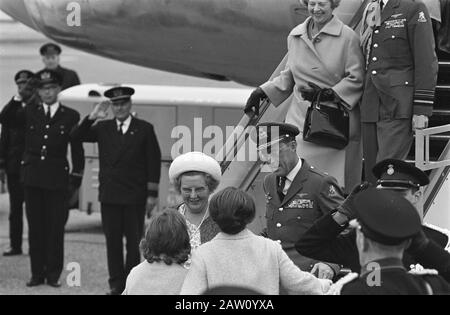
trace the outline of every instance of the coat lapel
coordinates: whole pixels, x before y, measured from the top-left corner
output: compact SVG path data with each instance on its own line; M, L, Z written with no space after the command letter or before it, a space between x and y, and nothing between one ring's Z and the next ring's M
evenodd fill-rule
M118 162L127 150L133 143L135 138L138 131L136 118L132 118L130 124L130 126L124 136L120 135L117 129L117 124L115 120L113 121L115 125L116 129L115 128L117 138L119 143L119 149L117 150L117 154L113 162L114 164ZM119 138L123 136L123 139Z
M381 24L387 20L389 18L395 13L395 9L399 6L399 0L390 0L386 5L381 14Z
M297 174L294 180L291 184L287 193L281 204L281 206L283 206L289 202L300 190L302 190L304 182L308 179L309 169L310 169L310 165L303 160L302 161L302 166L300 170Z
M63 109L62 104L60 104L57 110L53 116L50 120L50 125L54 123L56 120L57 122L59 118L60 120L61 114L62 116L65 111L64 108Z

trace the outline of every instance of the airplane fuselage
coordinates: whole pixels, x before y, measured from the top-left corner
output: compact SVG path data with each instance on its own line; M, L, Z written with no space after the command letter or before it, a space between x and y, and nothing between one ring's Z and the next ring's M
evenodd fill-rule
M0 0L0 8L16 19L60 43L91 53L150 68L220 80L230 80L249 85L256 85L265 81L276 67L286 52L286 37L292 28L303 21L308 15L306 8L297 0L124 0ZM361 3L361 0L344 0L336 10L336 14L347 24Z

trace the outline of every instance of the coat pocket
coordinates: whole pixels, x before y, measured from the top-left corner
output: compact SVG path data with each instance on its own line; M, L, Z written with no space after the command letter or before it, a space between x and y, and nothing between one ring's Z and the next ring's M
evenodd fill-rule
M414 83L413 72L401 72L397 73L394 73L390 75L390 86L409 86L414 87Z

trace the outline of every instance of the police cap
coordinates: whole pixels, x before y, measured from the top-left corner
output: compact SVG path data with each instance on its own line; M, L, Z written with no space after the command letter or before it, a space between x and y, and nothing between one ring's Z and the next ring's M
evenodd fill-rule
M295 126L291 124L286 123L270 122L264 122L266 123L261 123L256 126L258 134L258 148L267 147L284 140L295 140L295 137L300 133L299 129Z
M376 177L378 179L377 184L379 188L400 189L418 188L429 184L429 178L423 171L411 164L401 160L393 159L386 159L375 165L373 169L373 173Z
M421 219L415 207L407 200L393 191L370 188L357 195L354 201L354 205L357 219L361 226L361 232L368 238L378 243L391 246L398 245L404 241L409 239L421 230Z
M104 96L108 98L113 102L124 100L128 100L130 99L133 94L134 96L135 91L133 88L124 86L117 86L119 87L114 87L104 92Z
M40 50L40 54L43 56L52 55L60 55L62 51L61 47L59 45L52 43L48 43L41 46Z
M38 86L41 87L44 85L49 84L55 84L61 86L62 82L62 78L61 77L56 71L46 69L38 72L35 76L38 81Z
M34 76L34 73L28 70L22 70L18 72L17 72L14 78L16 84L25 83Z

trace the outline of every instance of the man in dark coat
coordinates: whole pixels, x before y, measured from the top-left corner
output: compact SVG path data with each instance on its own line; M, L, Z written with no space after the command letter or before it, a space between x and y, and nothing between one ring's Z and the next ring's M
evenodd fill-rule
M293 261L300 269L316 273L321 278L332 279L339 271L339 265L325 263L300 255L295 249L294 244L313 223L317 219L339 206L344 200L342 191L334 178L323 173L311 166L304 160L299 158L296 152L296 142L295 138L299 133L298 128L290 124L278 123L262 123L257 126L260 135L259 140L260 146L258 147L261 159L270 164L273 172L265 177L263 184L266 197L267 236L281 243L282 247ZM278 136L271 132L275 128ZM269 151L268 157L263 156Z
M350 222L355 216L355 208L352 204L353 198L370 185L364 184L356 188L356 189L337 210L320 218L302 237L296 244L296 249L301 253L318 259L322 259L341 264L358 273L361 267L355 241L356 235L354 230L344 232ZM422 231L413 240L413 245L406 249L403 259L404 266L409 269L415 268L418 263L423 267L436 269L446 280L450 282L450 254L445 250L449 242L449 236L423 224ZM386 160L377 164L374 169L374 174L378 179L378 189L391 190L417 207L420 202L420 187L428 184L429 180L425 173L419 169L400 160ZM421 218L422 213L419 209L415 209Z
M47 43L40 48L40 53L42 57L42 60L47 70L52 70L58 73L62 80L61 90L64 90L70 87L80 84L80 80L78 75L75 71L70 69L64 68L60 65L60 54L63 52L60 46L53 43Z
M366 10L361 31L361 44L366 57L367 71L361 107L361 115L366 177L373 184L375 180L370 171L376 163L387 158L405 159L410 149L413 139L413 131L417 129L426 128L428 124L428 119L432 114L438 70L438 63L436 55L431 19L427 9L422 1L410 0L382 0L370 2Z
M24 188L20 179L20 167L25 145L25 129L14 125L15 124L2 123L2 127L0 139L0 173L2 177L6 174L9 195L10 207L9 223L10 245L10 249L3 253L4 256L22 255L23 216ZM34 75L30 70L21 70L15 76L15 82L18 88L18 94L12 98L4 108L12 108L15 110L24 106L34 98L36 90L34 86L32 86L30 81Z
M35 75L39 81L38 91L41 102L32 103L15 110L4 110L8 113L4 120L12 125L16 120L17 125L25 129L25 148L22 161L22 177L25 189L25 200L29 231L30 254L32 278L26 285L31 287L43 284L46 280L48 285L55 287L60 287L59 278L63 269L64 251L64 227L67 216L67 199L69 183L73 186L80 186L84 167L84 152L81 142L70 140L70 132L77 124L80 118L78 112L61 104L58 100L58 95L61 89L61 79L57 72L50 70L42 70ZM71 148L72 166L72 171L70 174L67 156L69 143Z
M439 276L430 272L419 275L408 273L402 262L404 250L408 247L412 239L421 229L421 219L413 205L404 198L392 191L371 188L363 192L356 197L354 203L356 214L356 219L352 224L356 232L356 244L359 254L359 260L362 267L360 277L342 286L341 295L417 295L450 294L450 285Z
M142 238L146 208L150 212L156 204L160 176L161 154L159 145L152 125L131 115L133 89L128 87L115 87L105 92L105 96L110 99L114 118L95 123L97 119L105 118L109 103L105 102L98 104L90 115L85 118L77 129L73 130L72 137L85 142L98 142L100 170L99 179L100 183L99 192L103 227L106 238L109 275L110 294L121 294L125 287L126 278L132 268L140 263L139 243ZM124 264L123 249L123 236L126 236L126 260Z

